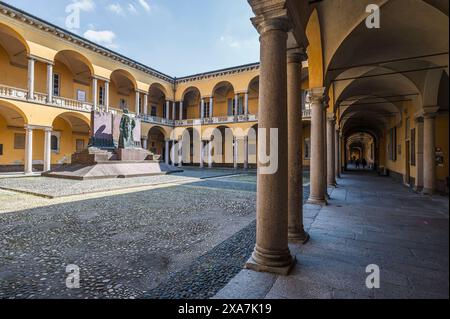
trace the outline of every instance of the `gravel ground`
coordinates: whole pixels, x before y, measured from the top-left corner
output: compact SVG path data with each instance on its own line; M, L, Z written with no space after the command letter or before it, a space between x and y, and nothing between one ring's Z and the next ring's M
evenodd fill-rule
M217 169L211 170L207 170L191 169L187 168L184 172L168 175L164 175L123 179L107 179L80 181L64 179L58 179L43 177L29 177L0 179L0 188L4 190L10 190L44 196L49 198L53 198L98 192L107 192L113 190L155 185L166 183L183 183L197 181L203 179L242 173L244 171L224 170Z

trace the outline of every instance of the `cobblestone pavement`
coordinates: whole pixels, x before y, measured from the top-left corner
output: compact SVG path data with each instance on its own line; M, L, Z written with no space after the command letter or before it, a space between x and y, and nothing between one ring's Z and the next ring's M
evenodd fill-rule
M229 190L225 188L197 187L193 184L153 189L84 200L68 198L63 202L51 205L52 200L39 198L47 204L40 207L0 214L0 298L140 298L167 280L169 276L179 271L254 221L255 216L255 192ZM66 266L72 264L79 266L81 271L81 289L66 289L65 282L67 277ZM20 197L22 201L34 200L35 196L0 191L0 199Z
M160 299L204 299L213 297L221 289L237 274L242 270L245 263L249 258L253 251L256 240L256 222L253 222L230 238L218 245L213 249L200 257L191 264L180 271L173 274L159 286L145 294L145 298ZM304 196L304 201L306 201L309 195L309 187L305 187ZM305 222L309 225L312 221L313 216L305 216Z

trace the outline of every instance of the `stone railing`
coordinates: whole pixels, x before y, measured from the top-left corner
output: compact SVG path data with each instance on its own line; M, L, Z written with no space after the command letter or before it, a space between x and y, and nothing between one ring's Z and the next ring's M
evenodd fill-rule
M53 102L52 104L57 106L60 107L73 110L85 112L91 112L93 108L93 104L88 102L83 102L72 99L65 98L63 97L53 97Z
M0 85L0 97L21 100L27 100L28 92L27 90L23 89L16 88L3 85Z
M138 116L143 122L155 124L167 125L172 126L174 125L174 121L159 117L147 115L146 114L142 114Z

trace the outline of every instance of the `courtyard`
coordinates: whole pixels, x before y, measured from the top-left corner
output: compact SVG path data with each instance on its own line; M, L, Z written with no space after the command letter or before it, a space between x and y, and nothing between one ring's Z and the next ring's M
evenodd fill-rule
M116 180L100 180L79 182L38 177L0 179L0 230L2 234L0 273L0 298L71 298L128 299L279 298L448 298L448 203L446 197L425 197L414 193L386 178L379 177L370 172L350 172L340 179L338 188L329 190L331 197L329 206L304 205L304 223L312 238L306 245L290 245L299 262L290 277L282 277L243 270L243 266L252 253L255 241L256 175L253 171L222 169L202 170L187 167L184 172L172 175ZM377 263L381 269L382 288L376 291L365 288L365 266ZM68 264L80 267L80 289L67 289L66 283ZM308 175L305 171L305 201L309 194Z

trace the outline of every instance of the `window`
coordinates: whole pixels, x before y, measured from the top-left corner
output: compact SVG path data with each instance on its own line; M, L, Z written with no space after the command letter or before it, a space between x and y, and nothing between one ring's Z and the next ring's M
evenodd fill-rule
M15 133L14 136L14 149L25 149L25 134L21 133Z
M234 98L229 98L228 101L228 114L229 116L233 116L235 113L235 109L236 105L235 100Z
M305 160L309 160L310 158L310 139L308 138L307 137L304 141L304 158Z
M60 96L60 75L55 73L53 76L53 95L56 96Z
M51 151L55 153L59 153L60 149L60 132L52 132L51 141Z
M238 102L238 115L243 115L244 113L244 97L239 97Z
M85 141L82 139L76 139L76 151L79 152L83 151L85 148Z
M204 112L203 116L206 118L209 118L210 116L210 102L205 102L204 107Z
M151 116L156 117L157 115L157 106L153 105L151 107Z
M3 154L3 144L0 144L0 156L4 155Z
M389 130L389 142L388 147L389 159L392 161L396 161L397 159L397 144L396 127L395 127Z
M101 86L99 88L99 103L100 105L104 105L104 88L105 87Z

